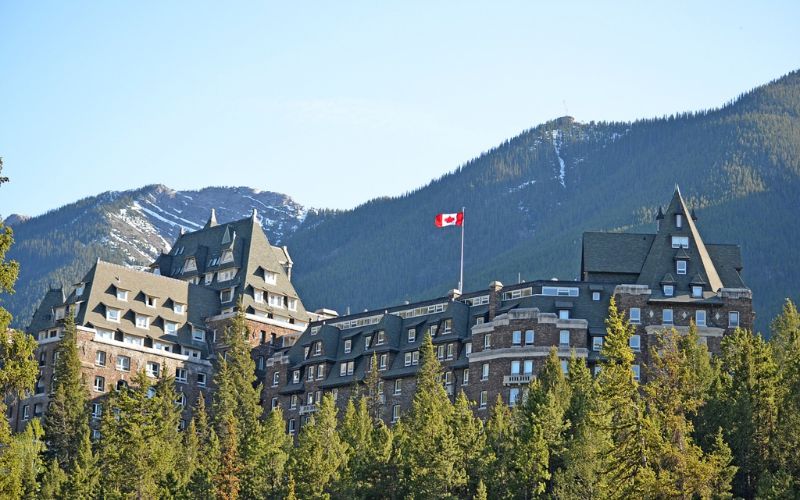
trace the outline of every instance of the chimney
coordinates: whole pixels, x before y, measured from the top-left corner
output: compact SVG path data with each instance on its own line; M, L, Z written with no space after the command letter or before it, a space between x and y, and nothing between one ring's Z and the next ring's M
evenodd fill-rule
M488 321L493 321L496 315L497 310L501 302L501 296L503 285L500 281L494 281L489 284L489 302Z
M461 292L457 289L452 289L448 291L448 296L452 302L456 300L461 296Z

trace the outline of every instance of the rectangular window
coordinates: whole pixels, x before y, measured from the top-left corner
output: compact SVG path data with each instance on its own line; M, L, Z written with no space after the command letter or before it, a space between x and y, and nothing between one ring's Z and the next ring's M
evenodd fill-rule
M681 228L682 226L682 214L676 214L675 217L675 224L677 228Z
M629 322L632 324L639 324L641 320L641 313L640 308L630 308L629 313Z
M198 373L197 376L197 385L201 387L205 387L206 385L206 381L207 377L205 373Z
M157 306L157 302L158 300L156 297L147 295L149 296L145 296L145 303L147 307L154 308Z
M412 353L410 352L406 352L404 356L404 365L407 366L411 366L412 362Z
M140 315L137 314L135 318L135 324L137 328L145 329L149 328L150 317L146 316Z
M297 299L293 298L289 298L287 302L287 306L290 311L296 311L297 309Z
M689 249L689 238L686 236L672 236L672 248L682 248Z
M739 312L735 311L730 311L729 314L729 328L736 328L740 326L739 319Z
M662 323L666 325L672 325L673 323L673 310L671 309L664 309L662 312Z
M490 349L491 347L491 334L487 333L484 337L484 349Z
M394 394L397 395L401 394L402 390L402 379L396 379L394 382Z
M431 337L435 337L438 330L438 325L431 325L428 330Z
M523 364L523 373L526 375L532 375L533 373L533 360L525 360Z
M314 379L314 368L313 366L309 366L307 369L307 380L310 381Z
M629 345L633 351L640 351L641 349L641 339L640 335L631 335L630 339L629 340Z
M120 319L120 310L116 309L108 308L106 308L106 319L107 321L119 323Z
M221 271L217 273L218 281L221 282L232 280L235 275L235 270L233 269L229 269L227 270Z
M175 335L177 332L177 323L168 321L165 321L164 326L165 324L164 333L170 335Z
M277 280L277 273L271 271L265 270L264 275L265 282L266 282L270 284L276 284Z
M449 359L453 359L454 357L454 344L452 343L448 343L450 344L447 344L446 354L446 358Z
M225 289L220 292L220 300L223 304L229 302L233 300L233 289L231 288L227 288L229 289Z
M482 375L481 380L484 381L488 380L489 376L489 364L485 362L482 366Z
M488 403L488 392L486 391L481 391L480 393L479 406L481 408L486 408Z
M559 319L569 319L570 317L570 311L567 309L562 309L560 310L559 311Z
M354 367L355 363L354 361L349 361L347 364L347 375L353 375L354 371Z
M383 330L379 330L381 331L378 331L377 336L376 345L383 345L385 342L385 333Z
M467 342L464 344L465 350L465 354L468 355L472 354L472 342Z
M695 321L696 325L700 327L705 327L706 325L706 311L704 310L697 310L696 312L696 316Z
M268 302L271 307L279 308L283 308L283 297L280 295L278 295L270 293L269 295L268 293Z
M271 408L272 410L276 409L279 405L279 401L277 397L273 397L271 401Z
M448 319L444 321L443 328L443 334L451 333L452 329L453 321L452 319Z
M105 386L105 380L103 376L95 376L94 379L93 389L97 392L104 392Z
M274 372L273 375L272 381L272 385L273 387L277 387L279 385L280 377L280 373L278 372Z
M122 301L127 301L128 293L128 291L119 289L117 289L116 294L117 300Z
M207 285L211 284L213 281L214 274L213 272L211 273L206 273L204 276L204 284Z
M400 417L400 406L399 404L395 404L392 408L392 422L396 422L399 421Z
M372 342L372 337L371 335L367 335L365 338L365 350L368 349L370 349Z
M672 285L663 285L663 292L664 296L670 297L674 295L674 286Z
M599 301L600 299L600 292L596 291L594 292L592 292L592 300L595 301Z
M22 418L23 420L27 420L30 419L30 412L29 405L24 405L22 409Z
M126 372L130 371L130 357L121 355L116 356L116 369L122 371Z
M570 334L569 330L561 330L560 333L559 340L559 344L562 346L569 346L570 344Z
M123 340L124 343L140 346L144 346L144 339L141 337L129 335L124 335Z
M154 349L158 350L162 350L167 352L171 352L172 351L172 347L170 344L166 344L161 342L154 342L153 347Z
M295 419L290 419L289 418L287 430L288 428L288 434L293 435L295 434L296 430L296 423Z
M175 378L176 382L186 383L188 379L187 378L187 370L183 368L176 368L176 373Z
M692 296L696 298L701 298L703 295L703 287L701 286L692 286Z
M297 407L298 403L298 397L296 394L292 394L290 400L290 409L294 409Z
M677 274L682 275L686 275L687 273L687 261L685 260L677 260L676 263L676 270Z
M317 379L323 379L325 375L325 365L320 363L317 367Z
M147 362L146 365L146 373L148 376L157 378L159 375L160 367L159 363L153 362Z
M419 361L419 351L413 351L412 354L412 365L418 365Z
M321 355L322 351L322 345L321 341L317 341L314 345L314 355L316 356Z
M462 385L468 385L469 383L469 374L470 372L468 368L463 370Z
M535 335L534 330L526 330L525 335L525 344L528 345L533 345L535 341Z
M598 352L602 350L603 342L603 337L593 337L592 340L592 350Z
M448 371L447 370L444 374L444 384L447 386L452 384L452 372Z
M379 362L379 370L386 370L388 367L388 355L389 354L385 353L380 355Z
M445 355L445 345L440 345L438 346L437 347L437 358L440 360L444 359Z
M516 405L518 397L519 397L519 388L511 388L509 391L509 406L513 407L514 406Z
M511 375L518 375L520 374L521 366L521 361L517 360L515 360L511 362Z
M92 406L91 417L96 419L101 417L102 413L102 404L98 403L92 403Z
M561 360L561 368L563 373L566 374L568 373L569 365L567 360Z
M296 384L300 382L300 371L298 370L294 370L292 374L292 383Z
M193 349L184 348L183 350L183 354L193 359L197 359L197 360L201 359L201 352L197 350Z
M350 353L352 348L352 340L348 339L349 340L345 340L344 345L344 353Z
M522 339L522 332L518 330L512 332L512 345L521 345Z
M102 351L97 351L96 353L95 360L95 364L102 367L106 366L106 352Z
M634 377L634 380L639 381L640 379L640 365L636 364L634 364L633 366L632 364L632 369Z
M254 299L256 303L263 303L264 301L264 291L262 290L254 290Z
M408 343L412 343L415 342L416 338L416 330L415 328L412 328L408 329Z

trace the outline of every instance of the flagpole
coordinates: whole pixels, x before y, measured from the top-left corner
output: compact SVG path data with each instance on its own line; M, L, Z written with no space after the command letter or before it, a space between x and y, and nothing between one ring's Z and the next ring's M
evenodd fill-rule
M461 229L462 227L461 236L461 250L460 269L459 292L461 294L463 294L463 290L464 258L464 237L465 215L465 207L462 207L462 222Z

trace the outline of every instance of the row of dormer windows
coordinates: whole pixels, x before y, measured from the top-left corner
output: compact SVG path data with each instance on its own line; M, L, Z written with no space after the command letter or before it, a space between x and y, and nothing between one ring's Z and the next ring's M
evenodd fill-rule
M697 309L695 313L694 321L696 326L707 327L707 310ZM668 308L661 310L662 316L662 325L674 325L674 318L673 309ZM738 311L729 311L728 316L728 328L736 328L740 326L740 315ZM641 324L641 308L630 308L628 314L629 322L632 324Z

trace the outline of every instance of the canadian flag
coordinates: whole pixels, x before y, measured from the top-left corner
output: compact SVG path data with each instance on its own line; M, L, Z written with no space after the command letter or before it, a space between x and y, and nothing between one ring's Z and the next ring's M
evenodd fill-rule
M457 226L462 226L464 219L464 212L459 212L457 213L450 213L438 214L435 218L435 223L436 227Z

